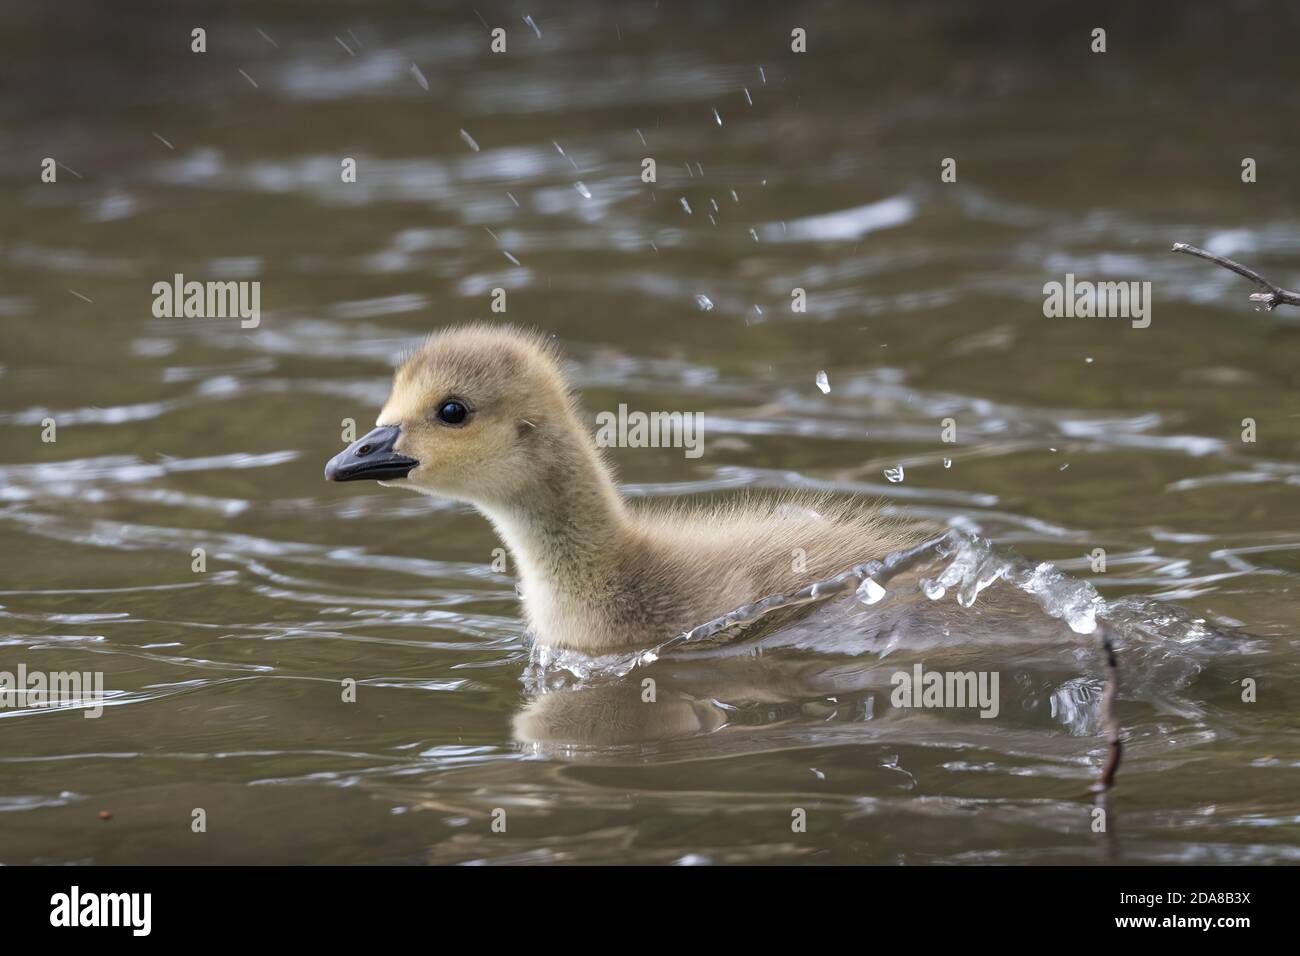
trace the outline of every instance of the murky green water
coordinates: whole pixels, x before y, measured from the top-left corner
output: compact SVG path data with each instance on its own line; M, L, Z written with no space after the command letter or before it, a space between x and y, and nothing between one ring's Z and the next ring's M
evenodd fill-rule
M1286 287L1300 286L1300 246L1296 60L1268 52L1300 23L1216 5L1045 16L1026 3L995 19L961 4L785 8L634 2L478 9L509 41L499 56L471 6L240 4L206 18L93 4L6 6L0 13L0 669L102 671L109 698L100 719L36 707L0 708L0 862L1292 862L1297 860L1296 582L1300 576L1300 316L1251 312L1246 281L1167 249L1180 239L1244 260ZM662 708L647 718L636 677L533 696L513 579L490 566L498 541L473 512L369 485L328 486L320 476L346 418L371 423L397 355L437 326L487 317L492 288L507 289L509 320L540 326L563 341L587 408L703 411L706 454L631 448L613 454L629 493L643 497L816 486L881 496L899 514L961 525L1094 584L1109 602L1146 595L1185 613L1144 609L1125 637L1128 674L1120 708L1129 750L1100 835L1087 788L1101 761L1096 644L1043 616L1029 644L985 607L942 602L949 630L929 644L889 630L907 594L873 610L816 617L785 645L657 663ZM1001 716L892 709L889 674L918 662L1001 673ZM261 281L261 321L154 318L152 286L174 276ZM1044 317L1042 286L1069 273L1081 279L1152 282L1152 321ZM1090 29L1108 26L1109 53L1088 53ZM808 54L789 52L791 27L808 30ZM189 52L192 27L207 27L207 54ZM1241 183L1242 157L1258 161L1258 183ZM658 183L641 183L642 158L656 158ZM957 183L939 181L944 157L957 159ZM45 156L59 162L56 184L40 182ZM957 422L957 444L938 441L945 417ZM344 157L357 160L357 183L340 181ZM340 681L358 681L357 702L342 703ZM807 290L807 312L791 312L793 288Z

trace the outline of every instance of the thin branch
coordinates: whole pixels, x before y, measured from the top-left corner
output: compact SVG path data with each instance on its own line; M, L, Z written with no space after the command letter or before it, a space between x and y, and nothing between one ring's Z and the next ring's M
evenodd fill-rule
M1118 691L1118 671L1117 658L1109 626L1099 622L1098 628L1105 656L1106 680L1101 703L1101 713L1104 731L1108 741L1109 753L1096 785L1096 790L1105 791L1112 787L1122 756L1121 730L1116 711L1115 704Z
M1267 280L1253 270L1232 260L1185 243L1177 242L1172 245L1172 251L1184 253L1213 262L1255 283L1267 291L1252 294L1249 299L1262 303L1265 311L1269 311L1281 304L1300 306L1300 294L1280 288Z
M1110 796L1110 791L1095 787L1094 806L1102 811L1104 815L1104 827L1097 833L1100 853L1103 862L1110 864L1118 863L1122 855L1122 847L1118 839L1117 816L1112 812Z

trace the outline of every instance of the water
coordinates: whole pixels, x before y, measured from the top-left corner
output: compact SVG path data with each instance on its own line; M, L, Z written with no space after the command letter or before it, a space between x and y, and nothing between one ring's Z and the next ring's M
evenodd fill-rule
M1297 678L1300 312L1254 313L1247 281L1168 249L1181 240L1242 260L1285 288L1300 286L1300 187L1289 174L1298 66L1258 47L1298 26L1276 21L1265 35L1226 7L1112 11L1107 60L1085 53L1093 18L1026 5L1002 22L958 3L908 13L851 6L806 10L810 52L800 59L766 17L730 7L613 3L502 16L510 51L496 56L472 10L416 10L405 4L257 5L210 21L207 54L191 54L184 15L81 4L54 25L10 4L0 13L4 104L0 184L0 667L103 672L105 713L0 708L0 862L1294 862L1300 741L1287 691ZM881 497L892 512L989 539L871 590L829 598L796 621L626 664L548 660L524 639L510 567L495 570L491 529L468 510L368 485L326 486L320 475L349 418L364 432L386 396L393 362L435 326L490 317L493 289L506 289L507 317L558 335L588 407L703 411L704 457L664 448L613 452L631 497L722 494L742 488L834 490ZM1043 317L1043 284L1066 275L1153 282L1153 323ZM153 282L260 279L262 321L153 318ZM915 668L1000 674L1001 712L893 707L891 678ZM1092 832L1104 674L1093 622L1118 635L1125 759L1106 804L1110 828ZM1242 184L1239 161L1256 153L1260 181ZM39 182L43 156L60 162L57 184ZM942 158L957 158L957 183L939 181ZM657 159L657 183L641 182L643 158ZM791 832L793 809L808 811L807 833Z

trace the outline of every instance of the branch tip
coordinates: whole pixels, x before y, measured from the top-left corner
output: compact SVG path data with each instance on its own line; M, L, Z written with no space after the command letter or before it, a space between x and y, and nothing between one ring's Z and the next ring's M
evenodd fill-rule
M1235 261L1183 242L1174 242L1171 251L1187 254L1213 262L1255 283L1265 291L1251 294L1249 298L1253 301L1262 303L1265 311L1271 311L1280 304L1300 306L1300 293L1289 291L1275 285L1252 269Z

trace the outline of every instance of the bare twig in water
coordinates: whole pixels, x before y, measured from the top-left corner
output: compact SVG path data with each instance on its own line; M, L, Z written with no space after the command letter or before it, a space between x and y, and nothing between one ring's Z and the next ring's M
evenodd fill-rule
M1103 813L1104 825L1097 834L1101 859L1106 863L1118 863L1122 855L1122 847L1118 838L1117 825L1117 817L1112 811L1110 804L1110 790L1095 788L1094 806Z
M1267 291L1251 294L1250 300L1262 303L1265 311L1270 311L1280 304L1300 306L1300 294L1280 288L1267 280L1253 270L1232 260L1185 243L1178 242L1173 244L1172 251L1188 254L1213 262L1237 274L1254 282Z
M1116 712L1115 703L1118 690L1118 673L1117 658L1110 629L1107 624L1099 623L1099 634L1105 655L1106 680L1101 703L1101 714L1104 730L1109 746L1109 752L1096 786L1098 790L1107 790L1113 786L1122 755L1121 730Z

